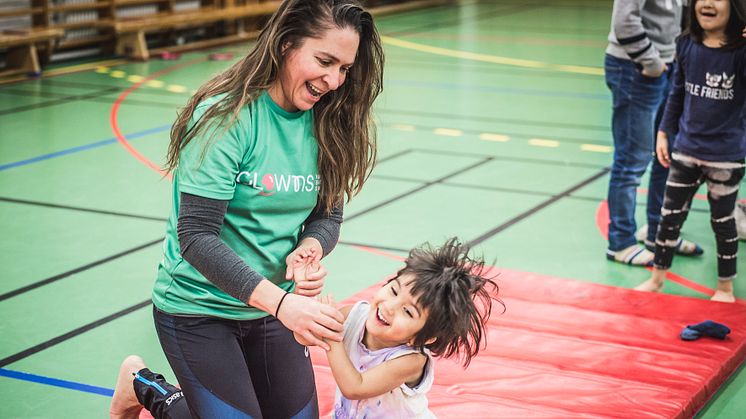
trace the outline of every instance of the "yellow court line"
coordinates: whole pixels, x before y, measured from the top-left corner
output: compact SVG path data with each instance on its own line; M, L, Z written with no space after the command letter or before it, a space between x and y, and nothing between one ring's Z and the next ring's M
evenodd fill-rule
M505 142L509 141L510 137L506 135L490 133L483 133L478 137L482 140L488 141Z
M455 137L462 136L463 132L462 131L457 129L441 128L436 128L433 132L437 135Z
M97 69L100 67L114 66L128 63L128 61L123 59L113 59L115 60L110 60L65 67L49 70L43 70L41 75L39 78L43 79L49 77L69 74L71 73ZM20 76L0 79L0 85L10 83L21 81L39 79L22 75Z
M183 93L187 91L187 89L185 86L177 85L170 85L165 89L167 90L174 93Z
M414 125L404 124L395 124L391 126L391 127L398 130L411 132L416 130L416 128Z
M598 152L605 153L610 153L614 151L613 147L609 146L600 145L588 144L583 144L579 147L584 151Z
M541 147L545 147L554 148L559 146L560 142L555 140L541 139L537 138L533 138L528 141L530 145L538 146Z
M107 67L124 64L129 62L127 60L119 59L114 59L116 60L111 60L92 63L89 63L66 67L50 70L44 70L41 77L51 76L62 75L70 73L89 70L96 69L99 67Z
M560 141L540 138L529 138L528 144L539 147L554 148L558 147L562 144ZM589 144L581 144L580 149L586 152L609 153L615 151L612 146ZM501 134L489 133L482 133L477 137L481 140L497 142L505 142L510 141L510 136ZM460 129L445 128L440 127L433 130L433 134L444 136L459 137L465 133ZM390 127L398 130L412 132L417 129L414 125L406 124L392 124Z
M384 43L403 48L440 55L477 61L499 64L530 68L545 69L566 72L592 75L597 76L604 76L604 68L594 67L557 64L543 62L482 54L443 48L425 45L386 36L380 36Z

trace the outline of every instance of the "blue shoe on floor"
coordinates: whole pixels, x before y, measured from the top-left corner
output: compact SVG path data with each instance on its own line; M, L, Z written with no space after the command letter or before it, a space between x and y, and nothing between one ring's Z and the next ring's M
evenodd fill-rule
M724 340L731 331L727 326L710 320L705 321L694 325L689 325L681 331L680 336L682 340L690 341L699 339L702 335Z

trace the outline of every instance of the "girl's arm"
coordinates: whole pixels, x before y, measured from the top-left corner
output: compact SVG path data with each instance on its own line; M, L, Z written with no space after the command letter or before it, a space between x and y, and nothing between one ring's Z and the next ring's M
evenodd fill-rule
M672 85L668 97L664 113L658 130L665 132L668 137L675 135L679 129L679 121L684 110L685 84L685 74L683 64L685 58L683 50L683 42L690 42L683 38L677 44L677 59L675 63Z
M331 348L327 352L327 358L337 385L344 397L350 400L361 400L381 395L396 388L405 383L416 384L420 381L427 359L425 355L417 353L405 355L385 362L361 373L354 366L345 350L343 343L339 342L328 342ZM340 310L346 318L353 306L345 306Z
M331 367L333 375L342 395L349 400L358 400L370 398L384 394L406 383L416 384L421 378L427 358L424 354L415 353L406 355L390 360L361 373L355 368L344 350L343 344L336 342L329 342L331 347L327 354L328 361Z
M356 400L365 399L381 395L396 388L405 383L417 384L421 378L427 359L425 355L417 353L405 355L383 363L362 373L355 368L345 350L343 342L327 342L331 348L327 352L327 357L336 383L342 394L349 400ZM353 306L349 305L339 309L346 320ZM307 346L311 343L294 333L295 339L300 343Z

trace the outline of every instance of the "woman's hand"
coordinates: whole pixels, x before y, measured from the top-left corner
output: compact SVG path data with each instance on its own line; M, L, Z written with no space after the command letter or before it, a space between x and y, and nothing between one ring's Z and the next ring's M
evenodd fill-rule
M655 150L658 160L663 167L669 168L670 164L670 157L668 145L668 139L667 134L663 131L658 131L657 133L656 146Z
M336 303L332 296L320 296L320 295L314 298L323 304L336 308ZM301 336L297 333L294 332L294 337L299 344L306 346L311 346L312 344L306 340ZM337 342L332 340L325 342L331 345L341 345L341 342Z
M326 340L341 342L344 317L336 308L313 299L295 294L287 294L277 312L277 318L296 335L296 339L308 345L318 345L328 351L330 347Z

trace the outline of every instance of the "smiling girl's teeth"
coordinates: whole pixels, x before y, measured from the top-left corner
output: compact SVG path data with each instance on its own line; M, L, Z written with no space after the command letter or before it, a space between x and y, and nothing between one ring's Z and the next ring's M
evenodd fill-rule
M382 322L387 325L389 325L389 324L382 316L380 310L378 310L376 311L377 317L381 322Z

